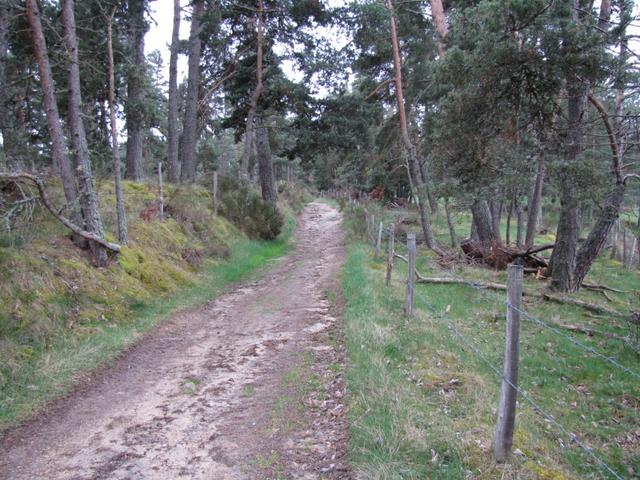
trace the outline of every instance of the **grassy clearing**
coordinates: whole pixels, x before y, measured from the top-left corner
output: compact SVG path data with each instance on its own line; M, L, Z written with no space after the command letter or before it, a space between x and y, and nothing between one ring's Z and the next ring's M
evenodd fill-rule
M107 363L139 339L144 333L176 311L206 302L222 293L228 285L255 275L272 260L286 253L291 246L295 221L293 213L286 204L280 206L286 213L285 228L275 241L250 240L231 224L210 211L210 195L202 189L177 189L168 189L168 205L174 205L176 217L164 221L142 222L131 216L130 231L132 242L107 269L94 269L85 256L61 236L66 232L45 216L35 218L47 227L36 233L24 245L0 248L0 358L0 431L32 415L53 399L65 394L79 379ZM126 183L132 213L156 199L149 186Z
M418 285L417 314L407 323L402 312L406 267L398 261L392 288L384 288L384 261L374 259L371 248L358 242L352 233L343 283L346 303L345 321L349 360L347 374L352 434L351 458L361 478L381 479L456 478L581 479L610 478L567 438L559 439L558 431L521 399L519 405L514 449L519 451L508 465L495 465L491 453L500 383L492 371L478 357L449 332L440 317L444 316L492 362L501 369L505 323L504 296L463 286L439 285ZM532 323L522 322L520 384L548 412L589 445L624 478L636 478L640 473L640 386L638 380L571 345L569 341ZM621 320L586 316L582 309L527 300L526 310L549 322L590 326L594 330L626 335L626 327ZM617 262L599 259L590 278L631 292L640 292L640 279L636 273L624 271ZM576 339L616 359L638 372L640 359L634 351L617 340L597 335L589 337L579 335ZM505 281L504 273L466 267L456 273L468 278ZM426 274L445 275L425 251L420 256L419 269ZM638 295L612 295L612 300L620 309L638 308ZM527 289L541 288L541 283L527 278ZM602 302L597 293L585 292L579 295ZM347 229L361 220L347 217Z

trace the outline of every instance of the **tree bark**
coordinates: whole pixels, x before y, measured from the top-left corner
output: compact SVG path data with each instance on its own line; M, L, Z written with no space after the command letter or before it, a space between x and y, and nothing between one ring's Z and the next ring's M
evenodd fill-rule
M277 203L277 189L275 180L269 140L269 134L267 126L262 115L257 115L255 128L256 146L259 175L263 200L273 204Z
M108 95L112 153L115 187L118 233L118 237L121 244L128 245L128 231L121 180L121 171L120 152L118 138L118 132L116 116L115 93L115 80L114 63L112 26L115 9L108 19L107 31L108 64L109 86L109 91Z
M73 0L62 0L62 19L64 27L64 39L68 60L68 97L69 122L73 147L76 158L76 171L81 194L80 199L85 225L85 230L94 234L99 238L104 239L103 225L99 214L97 197L94 190L88 146L82 116L82 103L80 87L80 73L78 59L78 47L75 29L75 23L73 7ZM95 241L90 241L89 243L94 262L98 266L105 266L108 259L104 245Z
M496 241L492 224L492 219L490 210L486 200L476 200L471 206L473 221L479 241L483 243L495 243Z
M251 168L250 163L251 153L254 151L256 139L254 130L255 126L257 106L263 90L263 70L264 26L264 4L263 0L259 0L257 16L256 49L256 86L252 95L247 115L243 150L240 162L240 176L246 179L251 179Z
M444 206L446 218L450 235L451 241L451 247L456 249L459 245L459 242L455 228L452 218L450 210L449 199L445 198L444 202Z
M145 61L144 48L144 38L146 31L146 24L144 18L146 0L129 0L128 9L129 24L128 39L130 51L130 65L127 75L128 98L126 104L126 118L127 140L125 178L137 181L141 180L143 176L144 119L144 103L145 99L144 88Z
M445 55L444 40L448 33L448 29L444 13L444 10L442 0L430 0L432 16L435 27L438 34L438 37L436 42L440 59L443 59Z
M578 79L572 79L567 89L568 97L568 132L565 142L564 165L560 173L561 203L560 215L556 235L556 247L553 252L550 263L551 277L551 290L570 292L574 290L574 273L576 262L576 254L578 237L580 226L580 211L575 191L575 181L573 170L579 156L583 149L584 137L582 118L584 114L587 94L585 85Z
M63 131L55 94L55 86L51 70L46 43L41 23L39 11L36 0L27 0L26 4L28 21L30 26L34 52L38 66L40 81L43 93L43 104L45 109L48 131L51 143L53 161L61 176L66 203L71 210L71 220L78 225L82 225L82 218L78 203L78 191L70 160L67 153ZM74 243L79 246L84 246L84 241L74 236Z
M527 228L526 233L525 245L529 247L533 245L535 240L535 236L539 227L540 220L539 215L541 211L542 195L546 168L544 163L544 159L541 155L538 161L538 165L534 183L529 201L528 210Z
M523 203L517 191L515 198L515 204L517 224L516 229L516 246L519 248L523 247L525 226L524 218Z
M418 168L419 161L416 147L411 140L408 129L403 90L401 66L402 64L398 39L396 21L391 0L386 0L386 7L391 15L390 20L391 39L393 55L393 60L395 76L395 92L403 144L407 156L408 170L410 183L414 184L418 198L418 206L420 214L422 228L426 244L429 248L439 253L441 253L435 239L432 228L426 192Z
M198 100L198 93L200 85L200 62L202 42L200 36L202 28L201 21L204 10L204 0L194 0L193 5L193 12L191 23L189 42L189 49L188 72L187 95L185 107L182 141L181 170L181 182L190 183L195 180L196 166L197 130Z
M501 236L500 227L503 208L503 200L491 200L489 203L491 215L491 224L493 232L493 236L498 243L501 243Z
M0 6L0 132L2 135L3 144L2 155L0 155L0 169L7 171L10 164L10 153L7 147L7 141L8 137L11 133L9 132L7 104L8 100L7 96L8 88L6 74L6 65L8 58L8 46L9 6L3 2Z
M168 168L167 174L169 182L177 183L179 177L179 139L178 116L178 104L179 96L177 75L177 70L180 41L179 35L180 31L181 11L180 0L174 0L173 27L170 51L169 74L168 127L168 136L167 140L168 144L167 164Z

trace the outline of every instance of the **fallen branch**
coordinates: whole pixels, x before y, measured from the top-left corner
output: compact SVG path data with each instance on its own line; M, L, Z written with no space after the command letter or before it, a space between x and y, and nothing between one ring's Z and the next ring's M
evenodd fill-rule
M47 194L43 181L35 175L29 173L23 172L12 173L0 172L0 179L16 182L23 180L31 181L37 187L41 203L54 217L70 230L74 233L90 241L97 243L109 250L117 253L121 251L121 246L117 244L111 243L91 232L85 230L78 226L62 215L53 207Z
M628 294L630 292L626 291L617 289L604 285L587 283L588 282L583 282L581 287L588 289L598 291L607 291L624 294Z
M542 298L546 300L558 303L578 306L592 312L604 314L611 316L626 318L626 314L604 306L567 297L562 297L546 293L536 293L523 290L523 296ZM415 273L418 283L429 284L437 284L444 285L448 284L463 285L479 288L503 291L507 291L507 286L503 284L488 282L479 282L467 280L462 278L438 277L426 277L420 274L416 269ZM394 252L394 256L406 262L407 258Z
M625 318L626 315L618 311L604 306L583 301L568 297L562 296L562 297L546 293L541 296L546 300L552 301L557 303L574 305L596 313L598 313Z

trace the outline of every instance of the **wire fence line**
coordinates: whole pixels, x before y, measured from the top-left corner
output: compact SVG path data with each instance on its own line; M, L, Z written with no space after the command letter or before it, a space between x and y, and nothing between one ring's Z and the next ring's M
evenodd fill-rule
M555 426L559 433L559 441L563 435L568 437L571 443L575 444L583 451L604 471L617 480L625 480L622 476L602 459L595 451L576 435L558 421L526 392L507 378L504 373L451 322L446 317L446 312L435 307L417 288L414 293L431 314L445 325L448 332L457 338L465 347L476 355L495 375L498 379L504 382L515 391L531 406L536 413ZM562 335L573 344L616 366L636 378L640 378L637 373L618 362L615 358L607 356L588 346L581 343L558 329L539 319L530 315L526 312L509 302L505 302L501 299L508 307L519 313L529 320ZM488 291L482 285L455 275L481 293L486 300ZM370 234L370 224L367 220L367 238L374 244L374 236ZM496 293L494 299L499 298ZM388 229L384 229L386 234Z
M489 360L469 339L465 337L455 325L447 320L443 312L437 310L425 297L422 293L416 290L416 294L422 302L435 317L443 322L449 331L456 337L485 364L486 364L499 380L504 381L532 406L535 412L539 414L552 424L564 435L570 438L571 443L575 443L593 459L603 469L611 474L618 480L625 480L618 473L595 453L592 448L585 444L575 433L571 432L559 422L538 403L525 391L507 379L496 365Z
M562 336L578 347L619 368L626 373L636 378L640 379L640 374L629 368L623 365L616 359L614 357L608 356L587 345L583 344L559 329L540 319L513 305L507 301L508 302L504 302L508 307L518 312L528 320L552 331Z

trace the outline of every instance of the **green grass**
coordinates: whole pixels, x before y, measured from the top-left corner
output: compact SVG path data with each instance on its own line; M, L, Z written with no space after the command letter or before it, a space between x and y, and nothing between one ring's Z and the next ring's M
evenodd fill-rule
M384 288L384 261L374 259L371 247L353 241L349 247L343 280L346 305L345 322L348 357L347 375L351 430L351 457L355 470L362 478L381 479L463 478L486 479L585 479L608 478L599 467L566 438L562 449L557 430L521 399L518 409L514 447L523 453L506 465L495 465L491 452L500 384L493 371L445 327L444 319L452 324L497 367L501 368L505 328L503 295L455 285L417 285L416 314L408 323L402 313L406 267L397 261L393 287ZM570 431L575 433L626 479L640 473L640 453L636 433L640 424L640 382L616 368L572 346L568 340L528 322L523 322L521 332L520 386ZM578 308L527 300L524 308L542 319L562 324L576 324L623 335L626 327L617 319L591 318ZM631 291L640 291L640 278L603 258L596 263L591 279ZM602 336L581 336L575 338L638 371L640 357L620 341ZM457 273L468 278L504 281L504 273L466 267ZM424 274L445 275L429 256L420 254L419 268ZM637 299L632 295L614 295L618 307L637 307ZM540 282L527 278L527 289L540 288ZM585 292L581 296L602 301L595 292Z
M42 409L48 402L65 394L78 380L112 361L119 353L139 340L145 333L177 311L204 303L220 295L233 283L255 276L271 261L285 254L292 246L295 221L292 215L288 213L285 228L278 239L270 242L241 239L231 246L231 256L223 261L207 260L194 281L167 295L144 301L131 299L127 321L115 322L105 322L93 328L90 335L54 335L41 342L31 342L30 346L22 348L15 361L19 366L0 391L0 431L26 418ZM68 300L62 297L56 300L64 306Z

